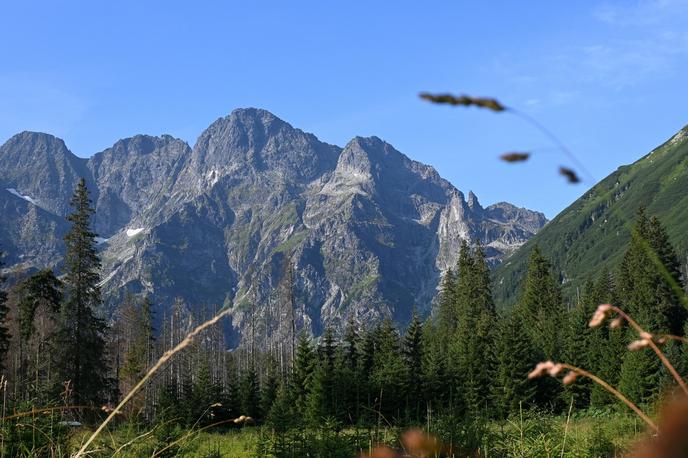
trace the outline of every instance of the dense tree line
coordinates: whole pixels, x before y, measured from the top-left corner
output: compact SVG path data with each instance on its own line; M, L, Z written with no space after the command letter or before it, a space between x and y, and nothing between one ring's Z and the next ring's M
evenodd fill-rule
M303 332L290 338L298 341L286 368L282 356L247 345L229 353L221 327L210 328L188 348L171 360L127 408L126 417L143 423L160 422L190 426L213 424L245 415L278 431L323 424L376 426L422 424L448 416L459 422L506 418L522 409L539 408L559 412L572 401L579 407L604 406L613 402L607 393L585 381L564 388L553 379L526 380L526 373L539 361L550 359L566 361L594 372L638 402L653 402L670 380L650 351L629 352L624 348L633 337L627 329L590 329L587 324L598 303L613 302L628 312L651 332L683 335L688 323L682 293L682 279L678 258L658 220L640 212L627 250L616 272L603 271L586 285L575 304L567 305L562 297L559 277L542 252L534 246L518 304L510 311L497 311L493 302L490 273L481 244L462 243L456 266L445 273L434 313L424 321L416 312L403 334L389 318L369 328L351 319L340 336L328 327L316 341ZM193 325L212 317L218 311L210 307L192 310L179 300L162 316L154 316L155 305L145 296L128 294L107 325L101 313L100 263L90 222L94 212L83 179L74 193L63 273L59 278L49 269L34 273L0 294L0 358L13 403L29 405L99 406L117 402L166 350L182 340ZM688 354L677 345L667 345L666 350L679 369L687 366ZM83 408L65 410L87 419Z

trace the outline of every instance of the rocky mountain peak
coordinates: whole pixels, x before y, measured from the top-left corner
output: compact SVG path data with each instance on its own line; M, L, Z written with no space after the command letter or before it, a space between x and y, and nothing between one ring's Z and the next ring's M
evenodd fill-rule
M89 179L89 174L85 167L86 160L77 157L67 148L63 140L46 133L25 131L12 137L0 147L0 189L15 189L19 195L25 196L36 205L57 215L66 215L69 210L69 200L78 180L83 177Z
M194 148L190 166L193 177L185 176L186 182L211 177L211 181L217 181L221 177L227 177L231 179L251 177L255 180L267 179L290 186L297 184L301 185L320 176L324 172L334 168L340 149L319 141L316 137L293 127L267 111L261 109L248 108L234 110L229 116L217 120L201 134Z
M474 191L469 191L467 202L468 207L473 211L476 212L482 211L483 209L479 202L477 196L472 192Z

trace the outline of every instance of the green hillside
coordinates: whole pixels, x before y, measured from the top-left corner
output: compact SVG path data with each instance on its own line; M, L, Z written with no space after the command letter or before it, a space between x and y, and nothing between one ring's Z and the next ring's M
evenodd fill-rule
M577 288L604 268L612 269L616 267L624 251L630 236L630 227L640 206L645 206L649 215L659 216L682 260L688 253L688 125L669 140L633 164L621 167L596 185L562 212L494 271L494 290L497 303L502 306L512 305L517 299L530 251L536 243L560 273L566 298L575 298Z

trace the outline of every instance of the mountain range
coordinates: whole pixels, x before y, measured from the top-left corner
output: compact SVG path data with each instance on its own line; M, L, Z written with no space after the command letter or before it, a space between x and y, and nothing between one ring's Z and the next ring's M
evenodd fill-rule
M256 338L279 339L288 313L297 328L318 335L325 325L341 326L349 319L370 323L387 315L402 325L408 322L414 309L427 314L437 293L441 273L455 264L461 240L482 240L490 263L496 265L540 230L547 221L543 214L502 202L484 208L472 192L466 196L429 166L412 160L377 137L355 137L342 148L319 141L315 136L295 128L263 109L238 109L211 124L192 146L168 135L157 136L139 135L117 141L112 147L84 159L73 155L61 139L44 133L21 132L0 146L0 246L5 253L5 269L14 272L29 272L46 267L61 268L70 198L80 177L86 179L96 210L94 225L103 265L101 286L107 311L112 311L128 291L152 296L158 316L163 316L178 299L188 308L234 306L232 318L232 346L249 332Z

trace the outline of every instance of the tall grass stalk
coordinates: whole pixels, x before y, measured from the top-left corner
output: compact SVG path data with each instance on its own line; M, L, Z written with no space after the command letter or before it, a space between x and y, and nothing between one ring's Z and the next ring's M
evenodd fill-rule
M574 398L572 395L565 425L564 434L562 442L562 448L560 456L560 458L564 457L566 443L568 431L570 423L570 421L573 405Z
M80 458L85 454L89 446L114 417L120 413L122 409L146 383L149 378L175 354L190 345L195 337L206 329L215 324L222 318L230 313L232 309L226 308L219 312L216 316L198 326L193 330L180 342L173 348L166 351L148 371L140 381L132 388L122 400L110 413L83 445L75 455L74 458Z

